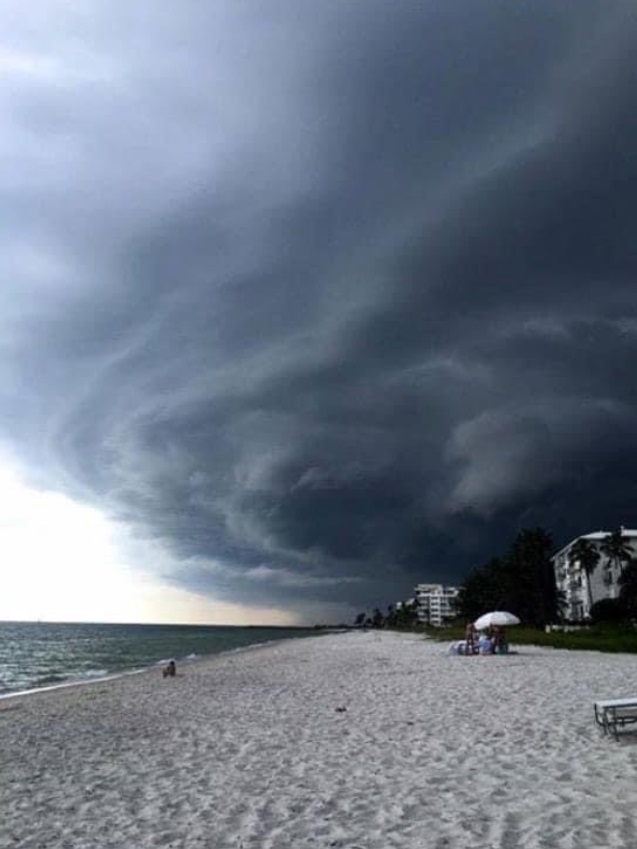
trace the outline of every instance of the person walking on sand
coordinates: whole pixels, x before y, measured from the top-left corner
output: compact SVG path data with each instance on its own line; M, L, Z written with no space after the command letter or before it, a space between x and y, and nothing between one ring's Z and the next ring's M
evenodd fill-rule
M163 668L162 672L163 678L170 677L174 677L176 674L176 665L174 660L170 660L166 667Z

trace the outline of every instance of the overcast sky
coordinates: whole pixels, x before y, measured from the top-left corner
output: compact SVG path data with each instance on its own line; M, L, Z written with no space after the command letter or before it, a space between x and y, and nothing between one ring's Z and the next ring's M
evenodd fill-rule
M408 595L415 581L456 581L470 568L507 548L519 527L543 525L560 545L582 532L637 525L637 232L637 7L630 1L580 0L576 3L496 0L269 0L138 0L134 2L49 0L27 5L10 0L0 10L1 136L0 442L4 464L29 491L58 497L109 524L129 577L170 587L175 597L206 599L264 621L331 620ZM79 569L87 581L96 566L89 555Z

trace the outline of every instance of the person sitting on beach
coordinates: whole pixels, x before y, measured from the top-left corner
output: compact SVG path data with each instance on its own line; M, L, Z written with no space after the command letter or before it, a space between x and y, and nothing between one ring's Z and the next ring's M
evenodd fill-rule
M174 660L170 660L168 664L162 669L162 674L164 678L169 677L174 677L176 674L176 665Z
M479 639L478 644L479 654L482 655L493 654L493 643L490 637L486 634L482 634Z
M494 644L493 649L494 653L506 653L508 648L506 641L505 629L500 626L493 628L493 642Z
M474 655L475 643L476 631L474 626L472 622L468 622L466 627L465 634L465 654L470 655Z

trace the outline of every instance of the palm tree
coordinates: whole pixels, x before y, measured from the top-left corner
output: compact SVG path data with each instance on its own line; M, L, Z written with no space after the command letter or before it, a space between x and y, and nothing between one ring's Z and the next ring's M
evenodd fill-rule
M620 589L620 597L626 606L631 618L635 619L637 615L637 559L632 558L624 569L619 579Z
M562 590L557 589L556 594L557 617L559 620L563 620L566 611L568 607L566 596L566 593Z
M623 570L623 564L629 562L633 553L628 544L627 538L623 534L623 527L607 535L603 540L600 547L601 551L607 558L606 568L608 577L608 582L612 583L613 570L616 570L620 575Z
M569 552L568 556L569 564L577 569L586 575L586 582L589 606L589 611L593 604L591 584L591 576L600 560L600 554L595 545L589 540L583 537L579 537L575 542Z
M391 628L396 627L398 618L398 612L396 606L390 603L387 607L387 613L385 619L385 626Z
M384 618L383 614L379 608L375 608L372 615L372 623L374 628L382 628L384 624Z

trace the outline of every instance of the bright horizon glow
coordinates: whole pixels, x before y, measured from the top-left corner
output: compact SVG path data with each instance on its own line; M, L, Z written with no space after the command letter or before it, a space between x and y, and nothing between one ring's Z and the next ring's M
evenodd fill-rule
M250 625L295 625L299 623L293 613L281 609L252 607L224 602L171 585L141 568L132 568L118 543L119 528L96 509L79 504L59 493L35 490L25 485L10 467L0 461L0 561L3 565L2 591L0 595L0 621L87 622L153 624Z

